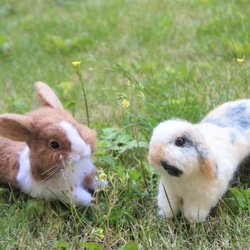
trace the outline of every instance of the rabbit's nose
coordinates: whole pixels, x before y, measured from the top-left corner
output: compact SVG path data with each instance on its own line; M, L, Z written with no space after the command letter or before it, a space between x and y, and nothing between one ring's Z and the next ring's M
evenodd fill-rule
M167 171L169 175L177 177L181 176L183 172L177 168L173 166L169 165L167 161L161 160L161 162L160 162L162 167Z

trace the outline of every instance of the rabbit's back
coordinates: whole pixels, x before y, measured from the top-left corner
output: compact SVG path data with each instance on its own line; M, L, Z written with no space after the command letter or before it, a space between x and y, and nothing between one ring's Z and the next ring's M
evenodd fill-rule
M212 123L220 127L226 128L227 127L231 127L241 131L250 129L250 99L245 99L241 100L230 102L225 103L208 113L208 115L200 122L205 122Z

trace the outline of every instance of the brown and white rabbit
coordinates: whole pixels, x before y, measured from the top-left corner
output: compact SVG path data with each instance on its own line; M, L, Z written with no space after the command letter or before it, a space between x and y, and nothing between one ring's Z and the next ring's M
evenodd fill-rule
M0 156L0 182L9 184L34 197L39 197L48 200L55 200L57 197L69 203L71 202L82 206L86 206L90 204L92 197L91 193L95 190L96 183L95 168L90 157L95 148L96 140L96 132L77 122L68 111L64 110L61 103L51 88L43 82L35 82L36 93L43 105L38 109L24 115L16 114L4 114L0 115L0 136Z
M250 155L250 99L224 103L209 113L199 124L192 124L186 121L175 119L162 122L154 129L149 148L149 162L161 175L158 198L159 214L169 217L173 217L172 210L176 214L180 213L181 207L185 217L191 221L205 221L211 209L215 206L221 197L226 191L230 181L241 162Z

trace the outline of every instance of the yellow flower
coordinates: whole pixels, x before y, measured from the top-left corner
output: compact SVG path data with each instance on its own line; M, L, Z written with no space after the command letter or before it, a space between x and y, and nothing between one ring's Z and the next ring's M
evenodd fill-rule
M96 236L102 241L104 237L103 230L100 230L99 234Z
M107 176L101 168L99 171L98 177L101 182L105 183L107 180Z
M139 94L136 95L139 97L144 98L145 97L142 91L140 91Z
M130 102L126 99L124 99L121 103L123 107L127 108L128 107L130 106Z
M119 101L120 100L127 98L127 95L123 93L114 93L119 96L117 97Z
M81 64L81 61L75 61L71 63L75 66L77 66Z
M128 81L127 85L130 86L130 81Z
M99 228L95 229L96 228L92 229L91 235L93 236L97 236L95 237L100 238L98 239L102 241L104 237L103 231L104 230Z
M245 56L244 55L242 59L238 58L237 59L238 64L239 63L243 63L244 61Z

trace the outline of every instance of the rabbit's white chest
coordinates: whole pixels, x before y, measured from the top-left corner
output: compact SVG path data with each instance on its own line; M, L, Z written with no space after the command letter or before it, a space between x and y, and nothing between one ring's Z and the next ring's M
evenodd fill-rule
M47 200L54 200L58 197L64 200L68 200L71 196L75 198L74 193L77 189L77 193L84 194L82 200L79 202L77 200L72 201L83 205L88 205L91 199L91 195L82 188L83 179L92 172L94 168L94 166L90 158L86 157L81 160L63 171L65 172L58 178L53 180L45 185L40 181L35 180L32 175L30 169L29 151L29 147L27 145L20 155L19 160L19 171L17 175L17 181L20 188L25 193L29 194L33 197L43 198Z

